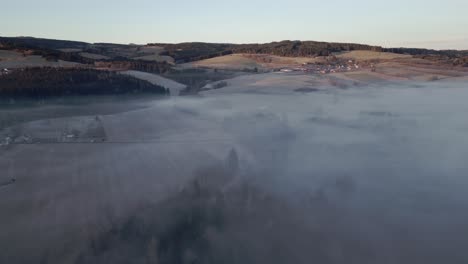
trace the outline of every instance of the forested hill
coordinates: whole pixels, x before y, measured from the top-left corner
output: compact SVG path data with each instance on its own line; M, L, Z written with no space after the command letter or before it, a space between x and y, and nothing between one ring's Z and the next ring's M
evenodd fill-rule
M445 57L453 59L458 58L462 58L468 56L468 51L450 50L440 50L409 48L385 48L377 46L349 43L334 43L310 41L282 41L263 44L222 44L194 42L174 44L156 43L152 43L147 45L164 47L165 51L161 54L173 57L177 63L181 63L194 61L236 53L259 54L266 54L289 57L304 57L327 56L335 52L358 50L366 50L424 56L428 55Z
M164 95L170 92L165 88L140 79L110 71L106 71L90 69L62 68L45 68L28 68L14 71L6 75L0 75L0 97L22 97L20 96L31 97L60 96L69 95L88 95L105 94L152 93Z
M170 56L174 58L176 62L187 62L210 58L235 53L262 54L267 54L291 57L303 57L326 56L334 52L357 50L368 50L381 51L382 47L348 43L333 43L309 41L282 41L263 44L228 44L202 43L198 42L174 44L155 43L147 44L153 46L160 46L165 48L165 52L161 54Z

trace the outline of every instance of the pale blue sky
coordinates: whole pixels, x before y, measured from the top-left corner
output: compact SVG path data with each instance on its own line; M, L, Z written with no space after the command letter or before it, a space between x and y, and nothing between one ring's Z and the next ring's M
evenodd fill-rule
M1 36L29 36L102 42L131 43L201 41L210 42L232 42L239 43L268 42L289 39L368 43L387 47L394 46L421 47L444 49L449 48L468 49L468 0L394 0L390 1L370 0L297 0L293 1L261 0L179 0L175 1L167 0L81 0L77 1L55 0L0 0L0 20L2 24L0 31Z

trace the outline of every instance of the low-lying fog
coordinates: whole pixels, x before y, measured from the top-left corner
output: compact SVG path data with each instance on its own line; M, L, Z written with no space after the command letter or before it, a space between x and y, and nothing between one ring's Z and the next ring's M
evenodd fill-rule
M347 263L426 263L468 263L468 178L468 90L465 83L434 82L347 89L335 89L306 93L277 94L269 93L210 94L192 98L180 97L147 103L144 108L106 115L89 114L89 104L85 116L79 116L80 108L75 106L77 116L31 121L2 130L0 152L0 263ZM51 111L37 108L33 112Z

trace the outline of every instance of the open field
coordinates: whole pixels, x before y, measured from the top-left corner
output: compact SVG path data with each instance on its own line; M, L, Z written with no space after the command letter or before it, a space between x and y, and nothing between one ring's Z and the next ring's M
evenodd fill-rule
M230 55L222 56L213 58L180 65L180 67L186 68L197 67L215 68L220 69L238 70L247 69L262 68L262 66L254 60L246 57L241 54L234 54Z
M242 76L231 79L225 80L226 86L219 89L212 89L213 85L204 89L203 93L209 93L209 94L246 92L253 93L268 93L273 91L283 93L287 93L293 91L314 91L326 90L333 87L342 89L353 88L358 88L373 85L386 85L393 82L410 83L414 81L425 82L435 82L443 80L462 80L468 76L468 70L461 68L451 68L439 65L430 65L420 64L418 60L414 63L406 58L404 62L392 61L376 63L374 72L369 68L361 68L354 71L325 74L306 73L299 71L287 73L283 72L274 72Z
M440 79L444 79L457 77L468 76L468 69L464 68L460 68L448 67L443 65L420 63L420 61L416 59L404 60L401 62L397 61L393 62L386 62L376 65L376 72L389 76L403 78L408 80L431 81L435 81Z
M305 63L311 63L321 60L316 58L296 57L284 57L262 54L233 54L224 56L198 61L181 65L181 66L186 68L193 67L201 67L234 70L246 70L244 69L252 70L256 68L260 70L267 70L279 68L287 66L299 66Z

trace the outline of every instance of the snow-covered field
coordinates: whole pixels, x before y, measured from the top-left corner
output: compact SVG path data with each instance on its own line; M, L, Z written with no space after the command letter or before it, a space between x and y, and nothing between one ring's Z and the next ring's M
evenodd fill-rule
M312 263L315 257L328 263L465 263L468 259L466 251L468 220L467 178L468 131L466 82L414 82L403 85L388 83L373 86L342 89L330 86L308 93L294 91L315 80L311 77L277 74L266 80L259 75L239 77L234 85L219 90L206 92L196 98L178 97L146 103L145 107L113 113L89 112L94 104L82 105L83 113L75 106L76 115L69 117L39 118L0 131L1 137L10 137L10 144L0 146L0 263L40 263L44 258L50 263L72 263L78 252L99 235L141 209L158 202L179 191L202 170L225 163L233 149L238 155L239 172L233 181L250 181L267 193L280 197L282 202L290 205L291 211L280 214L255 216L256 220L244 228L250 232L220 232L216 235L227 241L246 235L253 242L245 242L252 251L268 248L269 243L283 240L285 257L292 253L298 263ZM268 240L257 234L266 227L274 239ZM53 104L33 109L35 114L50 110ZM292 218L299 219L301 229L286 224ZM130 100L115 102L116 105L133 104ZM13 184L1 185L13 178L17 180ZM293 249L287 245L302 245ZM8 110L13 118L15 110Z

